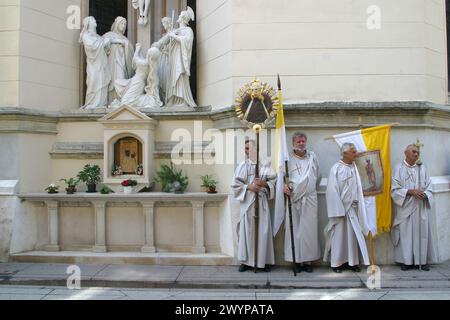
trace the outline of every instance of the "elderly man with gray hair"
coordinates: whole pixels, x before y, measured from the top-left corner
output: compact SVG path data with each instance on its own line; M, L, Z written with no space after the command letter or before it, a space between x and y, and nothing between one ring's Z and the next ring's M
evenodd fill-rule
M359 253L361 254L364 264L369 266L369 257L364 235L367 228L367 224L363 193L360 178L354 161L358 154L354 144L348 143L344 143L341 148L342 159L332 167L329 177L326 194L326 198L329 222L325 230L326 242L326 246L324 256L324 261L327 261L331 250L331 266L334 272L341 273L344 268L348 266L353 271L360 272L359 261Z
M395 167L392 178L391 196L395 206L395 214L391 236L393 241L395 254L395 261L403 266L400 268L405 271L421 265L421 270L430 271L428 264L436 261L437 253L431 235L431 231L429 221L430 209L433 199L431 187L431 182L426 169L419 159L420 153L418 147L414 144L410 144L405 151L405 160Z
M293 152L290 156L289 165L289 186L286 186L284 191L287 196L291 197L292 205L292 214L295 255L295 259L298 264L296 267L298 272L305 271L309 273L314 272L311 263L321 258L318 230L318 213L317 184L320 180L319 171L319 162L314 152L307 149L307 138L306 134L299 132L295 132L292 139ZM286 261L293 263L290 227L289 208L285 216L285 243L284 248Z

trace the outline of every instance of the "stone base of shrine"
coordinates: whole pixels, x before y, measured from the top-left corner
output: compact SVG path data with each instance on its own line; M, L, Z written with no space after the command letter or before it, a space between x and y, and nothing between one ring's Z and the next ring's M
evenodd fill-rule
M32 251L24 253L10 255L10 261L15 262L42 263L86 264L119 264L156 265L211 266L222 266L233 265L233 258L224 254L214 253L199 254L163 252L153 253L127 252L111 252L101 253L77 251L61 251L57 252L39 251Z

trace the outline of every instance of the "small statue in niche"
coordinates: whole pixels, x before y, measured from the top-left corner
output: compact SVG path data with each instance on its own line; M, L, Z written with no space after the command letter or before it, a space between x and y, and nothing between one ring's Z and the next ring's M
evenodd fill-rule
M119 176L123 175L123 172L120 166L115 166L115 167L112 171L112 175L115 176Z
M136 171L136 175L142 176L143 174L143 165L141 164L140 163L137 167Z
M132 2L133 8L139 11L139 15L138 24L142 25L146 25L148 22L148 13L150 4L150 0L132 0Z

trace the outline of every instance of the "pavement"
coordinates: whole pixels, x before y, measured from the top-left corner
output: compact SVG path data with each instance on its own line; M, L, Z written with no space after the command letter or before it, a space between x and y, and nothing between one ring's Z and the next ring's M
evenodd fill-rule
M450 261L432 266L429 272L415 270L403 271L397 266L381 266L378 273L373 276L364 269L361 273L345 271L341 274L333 273L330 268L322 267L315 268L313 273L300 272L295 278L291 269L286 267L276 267L267 273L250 271L239 273L236 266L169 266L147 265L90 265L82 264L75 266L67 264L10 263L0 263L0 300L17 299L77 299L114 300L118 299L157 300L202 300L206 299L213 300L258 300L263 299L278 300L317 299L321 300L346 299L371 300L386 299L441 299L450 300ZM67 287L76 285L78 273L80 281L78 290L71 290Z

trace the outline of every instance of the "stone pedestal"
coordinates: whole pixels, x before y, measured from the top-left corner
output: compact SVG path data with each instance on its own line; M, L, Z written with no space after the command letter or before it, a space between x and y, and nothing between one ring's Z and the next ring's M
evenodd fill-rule
M93 201L92 203L94 207L95 211L95 244L93 248L93 252L102 253L107 252L106 241L106 215L105 210L106 206L106 202L102 201Z
M197 253L202 254L206 252L206 249L204 243L204 206L205 202L201 201L192 201L193 215L193 236L194 242L192 250L193 253Z
M57 252L55 251L60 251L59 240L59 209L58 211L59 206L58 201L46 201L47 208L48 212L48 243L45 247L46 251Z
M142 201L143 212L144 220L144 226L145 244L141 250L144 253L155 253L156 249L154 245L154 209L155 201Z

